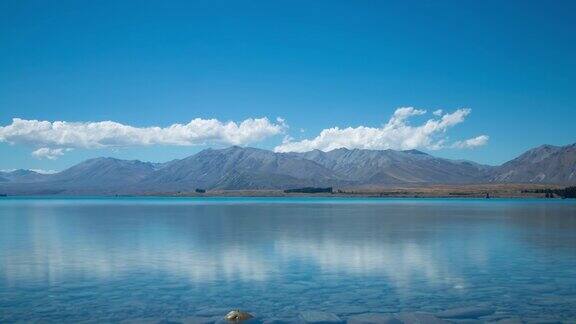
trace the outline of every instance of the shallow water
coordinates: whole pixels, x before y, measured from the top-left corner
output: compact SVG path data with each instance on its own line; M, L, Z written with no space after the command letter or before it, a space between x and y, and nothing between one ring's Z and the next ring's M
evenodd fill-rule
M0 203L0 322L45 320L49 322L112 321L153 319L179 321L221 317L230 309L238 308L250 311L260 320L275 318L296 319L307 310L329 311L344 320L368 312L386 313L425 312L442 315L444 310L467 306L488 310L487 314L463 316L484 321L512 318L534 321L553 320L576 323L576 201L564 200L368 199L184 198L1 198Z

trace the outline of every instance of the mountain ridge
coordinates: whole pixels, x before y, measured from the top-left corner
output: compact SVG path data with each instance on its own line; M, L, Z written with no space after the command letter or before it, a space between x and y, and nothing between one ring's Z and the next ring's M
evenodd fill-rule
M441 158L416 150L370 150L341 148L326 152L318 150L301 153L278 153L258 148L234 146L222 149L206 149L185 158L162 163L143 162L138 160L124 160L107 157L88 159L56 174L41 174L28 170L18 170L10 172L0 172L0 193L17 194L142 194L158 192L189 192L198 188L210 190L261 190L324 186L343 188L370 186L375 187L385 187L405 185L502 183L536 183L569 184L576 183L576 144L563 146L543 145L529 150L500 166L489 166L465 160L454 160Z
M532 183L536 182L541 183L576 183L576 143L564 146L542 145L527 151L516 158L509 161L501 165L490 177L490 182L507 182Z

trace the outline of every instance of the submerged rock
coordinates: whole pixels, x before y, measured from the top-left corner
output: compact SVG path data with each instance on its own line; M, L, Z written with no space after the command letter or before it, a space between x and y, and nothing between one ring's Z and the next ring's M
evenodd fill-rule
M421 313L415 312L417 313L401 313L397 316L403 323L408 324L420 324L424 323L429 324L443 324L450 323L431 314L425 313Z
M335 314L327 312L315 311L306 311L301 313L300 314L300 318L307 323L343 323L343 320Z
M521 319L517 318L504 318L506 319L502 319L495 321L489 323L500 324L522 324L524 323Z
M228 321L236 322L248 320L253 318L253 316L247 312L246 312L239 310L233 310L228 313L224 318Z
M493 314L494 310L490 308L486 307L462 307L460 308L456 308L443 311L437 314L437 316L442 318L457 319L474 319L479 317Z
M366 312L366 307L359 306L355 305L347 305L338 308L337 314L341 316L344 315L352 315L361 314Z
M222 316L222 314L226 314L226 312L230 309L228 308L205 308L195 313L196 316L205 317L218 316Z
M183 324L213 324L221 320L221 317L207 317L191 316L193 317L188 317L179 319L178 322L182 323Z
M273 318L266 320L262 323L265 324L302 324L306 323L301 319L295 318Z
M139 323L148 324L154 324L161 323L163 319L159 318L133 318L131 319L126 319L119 322L122 324L135 324Z
M560 324L563 322L558 321L558 320L542 318L525 318L524 321L528 324Z
M354 324L402 324L402 321L389 314L369 313L364 313L366 314L355 315L348 318L347 323Z

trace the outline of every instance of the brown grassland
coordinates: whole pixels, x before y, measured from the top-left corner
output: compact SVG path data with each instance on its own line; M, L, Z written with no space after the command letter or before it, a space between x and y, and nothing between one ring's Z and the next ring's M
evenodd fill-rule
M536 184L470 184L468 185L428 185L388 187L368 187L346 188L334 188L333 193L286 193L282 190L209 190L204 193L188 192L169 193L165 192L150 193L151 196L171 196L194 197L373 197L377 198L381 197L430 198L486 198L487 196L491 198L547 198L544 193L529 192L540 189L558 189L566 187L562 185Z

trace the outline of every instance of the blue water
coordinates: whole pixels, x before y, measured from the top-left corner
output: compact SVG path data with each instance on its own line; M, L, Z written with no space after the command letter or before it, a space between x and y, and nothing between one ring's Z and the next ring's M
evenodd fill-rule
M576 322L576 200L367 199L288 198L1 198L0 203L0 322L32 321L69 322L171 321L176 322L215 321L234 308L249 310L260 321L279 318L289 321L301 318L303 312L314 310L332 313L344 321L364 313L398 314L424 312L442 317L446 310L462 307L485 309L485 314L462 315L482 322L501 320Z

